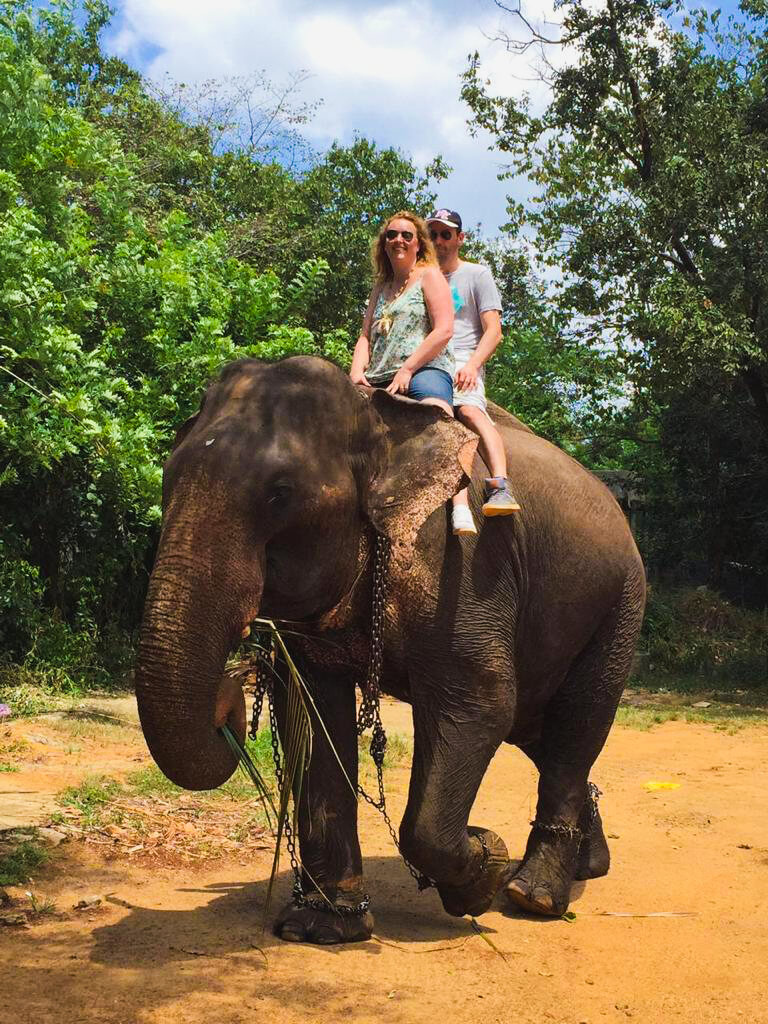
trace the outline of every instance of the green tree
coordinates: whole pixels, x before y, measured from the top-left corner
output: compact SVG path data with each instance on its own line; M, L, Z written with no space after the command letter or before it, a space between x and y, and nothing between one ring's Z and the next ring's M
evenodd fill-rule
M203 231L183 209L147 212L145 182L135 153L124 153L119 137L99 118L90 120L40 61L38 31L24 8L4 13L0 26L0 379L0 639L9 655L46 662L57 656L74 672L93 673L101 663L98 648L104 635L136 626L159 516L160 465L177 425L196 407L203 386L225 361L244 356L275 358L300 351L339 356L337 339L316 337L304 323L324 288L329 266L321 259L306 260L288 280L267 269L261 272L230 255L227 230Z
M510 155L512 173L526 173L540 189L537 202L528 212L516 208L515 229L528 217L541 258L563 270L557 301L585 343L603 347L608 340L624 363L633 410L623 421L630 429L653 417L644 434L654 436L676 470L682 472L681 454L705 448L709 467L730 460L726 477L755 482L739 494L715 481L711 471L686 474L689 501L701 511L696 543L735 520L727 505L757 520L736 529L727 547L730 558L765 560L768 415L768 268L764 250L768 236L768 182L763 171L768 157L766 7L762 0L743 0L741 21L705 11L677 18L679 6L666 0L609 0L598 9L579 0L563 0L560 32L550 38L532 28L517 11L519 38L508 36L509 48L521 52L535 43L545 50L543 73L552 88L552 100L542 113L532 111L529 99L489 96L476 56L465 73L463 94L473 111L475 125L492 131L498 147ZM569 59L552 66L545 53L566 44ZM684 440L677 428L683 419L689 425ZM710 563L714 576L726 554Z

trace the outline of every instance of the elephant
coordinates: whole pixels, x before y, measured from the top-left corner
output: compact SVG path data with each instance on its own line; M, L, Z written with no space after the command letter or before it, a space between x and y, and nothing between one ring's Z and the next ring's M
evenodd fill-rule
M605 875L611 858L588 774L609 733L632 660L645 603L645 571L624 515L605 485L572 458L499 407L488 406L505 442L510 476L523 510L512 516L481 521L482 479L488 472L476 451L478 438L441 409L353 384L339 367L318 357L296 356L273 362L244 359L226 365L204 394L200 410L180 428L164 468L162 527L139 640L135 680L141 723L151 755L170 780L187 789L217 788L238 765L219 728L226 722L242 739L246 716L242 688L225 680L225 662L257 615L291 624L290 640L328 734L317 727L297 809L298 840L305 883L323 902L291 903L277 916L274 933L286 940L321 944L369 939L374 921L366 906L355 795L347 780L357 780L356 686L366 675L371 644L372 554L377 536L389 541L380 686L383 692L412 704L414 747L408 801L398 834L402 855L435 884L447 913L480 915L503 889L515 911L561 916L568 907L573 881ZM539 770L537 808L522 861L512 861L496 833L467 825L471 806L490 760L503 741L519 746ZM452 535L448 499L469 481L472 512L482 525L476 537ZM276 697L277 728L282 729L285 709Z

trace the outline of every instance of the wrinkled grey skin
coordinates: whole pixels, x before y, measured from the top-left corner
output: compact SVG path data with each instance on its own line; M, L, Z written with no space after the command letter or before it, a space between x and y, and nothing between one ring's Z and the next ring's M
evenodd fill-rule
M243 736L245 716L240 688L222 680L225 660L257 614L291 622L291 651L300 662L348 776L356 780L355 685L364 678L369 651L372 544L377 531L392 540L382 688L412 704L415 741L409 800L399 832L403 853L435 882L449 914L482 913L502 886L513 903L537 914L560 914L567 908L572 881L606 873L610 859L599 816L591 822L587 778L611 726L640 628L645 591L642 565L621 510L604 486L570 458L501 410L492 410L506 443L510 477L523 509L513 517L483 521L479 511L484 464L475 456L476 437L435 408L354 388L341 371L319 359L300 357L270 365L248 360L229 365L209 389L199 414L182 427L165 467L163 528L146 607L135 682L142 724L152 755L170 779L190 789L212 788L227 780L236 765L217 727L227 721ZM356 904L364 888L355 799L318 727L299 805L301 861L333 903ZM521 746L540 770L537 822L560 830L533 827L521 865L512 873L503 842L491 831L467 828L469 810L492 755L503 741ZM366 939L373 928L370 914L352 917L288 906L274 926L283 939L324 943ZM480 530L477 538L451 536L447 501L464 483L470 471L472 508ZM283 718L282 688L277 685L278 717Z

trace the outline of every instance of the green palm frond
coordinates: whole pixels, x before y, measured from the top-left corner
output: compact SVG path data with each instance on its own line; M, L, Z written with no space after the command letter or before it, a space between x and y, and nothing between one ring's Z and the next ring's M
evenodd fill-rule
M284 677L276 672L267 656L267 651L259 643L255 645L260 657L269 665L277 682L286 686L286 710L283 734L280 738L282 750L282 777L278 779L278 789L275 805L264 781L242 747L226 727L224 733L246 772L254 782L265 809L271 808L275 819L276 846L265 903L265 918L271 902L274 883L279 867L280 851L288 820L293 837L298 835L298 807L304 776L311 759L313 740L312 711L350 788L357 796L357 792L340 758L308 687L282 636L272 619L258 618L253 621L254 628L268 635L288 670ZM319 893L319 887L304 866L300 866Z
M304 315L319 295L330 269L328 262L322 258L311 258L302 263L294 277L284 290L284 299L283 318L300 317Z

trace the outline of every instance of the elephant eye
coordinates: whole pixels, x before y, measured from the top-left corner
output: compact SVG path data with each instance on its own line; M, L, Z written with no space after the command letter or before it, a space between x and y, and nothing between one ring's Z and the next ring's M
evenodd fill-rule
M268 503L273 506L280 506L286 503L293 493L293 487L287 483L279 483L271 486L268 498Z

